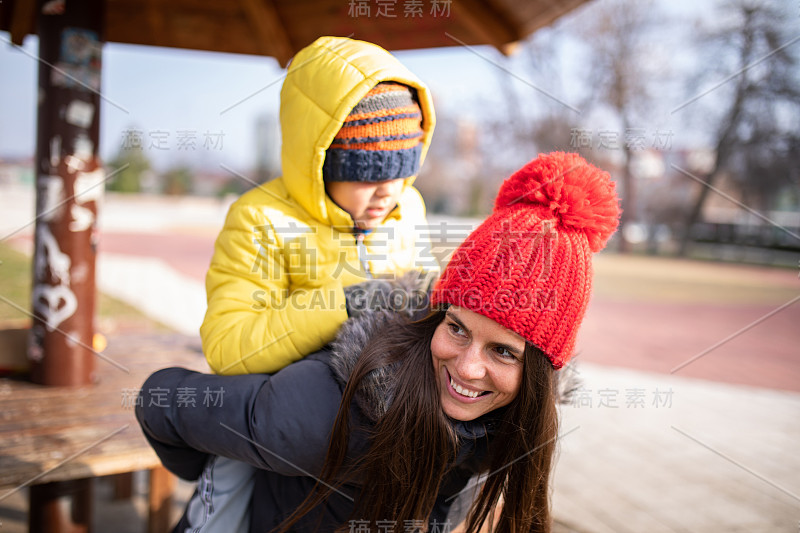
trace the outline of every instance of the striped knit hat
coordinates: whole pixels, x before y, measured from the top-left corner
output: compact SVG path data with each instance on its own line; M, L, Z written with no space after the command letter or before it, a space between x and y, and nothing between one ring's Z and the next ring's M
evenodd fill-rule
M432 305L451 304L466 308L490 318L520 335L543 351L557 370L572 357L578 328L586 310L591 288L591 256L602 249L617 227L620 210L614 184L607 173L589 164L577 154L555 152L540 156L523 167L504 182L496 199L494 211L456 250L431 295Z
M369 91L350 112L326 153L323 169L323 180L328 181L356 181L375 182L413 176L419 172L422 143L422 113L409 88L398 83L382 82Z

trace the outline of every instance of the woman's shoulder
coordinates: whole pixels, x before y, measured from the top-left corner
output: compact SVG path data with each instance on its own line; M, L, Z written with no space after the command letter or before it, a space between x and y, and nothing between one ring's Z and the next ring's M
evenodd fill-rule
M379 310L367 312L344 323L331 347L328 363L335 378L342 387L347 384L364 350L373 338L407 321L406 317L397 312L388 310ZM375 422L385 414L391 400L395 383L395 369L392 365L371 370L360 382L354 398L356 405L368 420Z
M331 354L325 350L310 355L284 368L265 381L249 408L253 426L263 426L263 433L269 433L271 449L290 461L320 468L327 448L327 440L336 418L343 390L334 378L327 361Z
M303 394L310 399L318 394L326 395L336 391L340 397L342 388L332 368L332 355L330 347L326 347L321 350L306 356L302 359L287 366L273 375L270 382L283 382L288 387L298 387L303 390Z

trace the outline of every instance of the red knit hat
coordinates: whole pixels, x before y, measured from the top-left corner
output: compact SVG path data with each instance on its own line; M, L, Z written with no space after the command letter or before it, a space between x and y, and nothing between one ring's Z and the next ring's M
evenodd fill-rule
M571 358L578 328L586 310L591 288L591 254L601 250L617 227L620 211L614 184L607 173L589 164L577 154L556 152L540 156L524 166L502 184L492 213L457 249L432 292L432 305L447 303L467 308L490 318L520 335L543 351L557 370Z

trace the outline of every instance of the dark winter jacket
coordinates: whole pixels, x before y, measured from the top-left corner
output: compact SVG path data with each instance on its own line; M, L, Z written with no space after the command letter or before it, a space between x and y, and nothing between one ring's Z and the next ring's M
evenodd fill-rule
M345 384L367 340L399 317L384 311L365 315L347 322L332 346L292 364L273 375L216 376L175 368L158 371L145 382L136 415L146 436L166 468L183 479L194 480L199 476L210 455L220 455L246 462L258 468L251 506L251 533L269 531L283 521L303 500L310 491L322 469L330 435ZM444 479L430 523L444 524L453 496L463 489L485 455L494 422L491 413L472 422L455 422L455 429L462 438L456 464ZM385 413L392 396L393 378L390 368L371 373L362 383L350 411L354 425L373 424ZM294 527L298 531L332 531L353 518L354 499L362 487L344 485L323 504ZM347 457L357 457L368 445L362 432L353 431ZM196 394L195 406L180 401L182 396ZM396 524L394 531L404 531L404 524Z

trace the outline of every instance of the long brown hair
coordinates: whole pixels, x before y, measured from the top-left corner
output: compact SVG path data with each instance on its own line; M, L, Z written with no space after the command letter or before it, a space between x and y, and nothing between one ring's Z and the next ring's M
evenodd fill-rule
M393 323L381 334L373 337L363 351L346 385L334 425L321 479L306 499L279 528L280 532L288 531L300 518L326 499L335 488L350 480L359 479L365 489L356 499L353 517L369 521L372 531L380 520L391 520L399 524L428 519L437 498L441 481L456 457L458 441L451 422L442 410L429 347L435 330L445 317L445 310L439 310L418 321ZM498 533L550 532L549 481L557 433L556 388L554 370L544 354L533 346L527 344L523 365L523 382L517 397L505 410L492 439L485 465L488 476L467 517L467 533L476 533L502 495L505 502L498 524ZM361 381L372 371L390 365L395 367L393 395L388 411L369 432L369 449L355 464L345 466L351 428L350 407Z
M523 364L523 382L517 397L505 411L489 449L489 475L467 517L467 533L476 533L502 495L504 503L497 527L497 533L539 532L549 532L551 528L549 481L556 449L558 430L557 397L558 393L556 374L545 354L535 346L527 344Z

